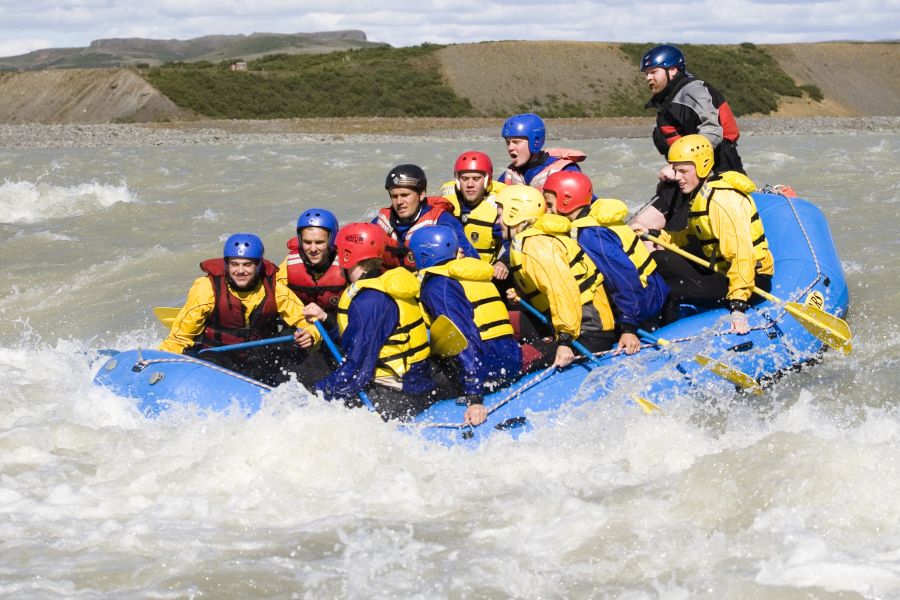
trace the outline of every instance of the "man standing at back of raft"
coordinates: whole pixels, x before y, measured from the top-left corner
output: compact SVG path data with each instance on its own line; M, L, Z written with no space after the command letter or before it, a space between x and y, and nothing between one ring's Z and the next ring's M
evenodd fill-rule
M495 279L504 280L509 276L508 265L500 259L503 245L502 228L496 223L497 217L496 195L505 185L493 180L493 165L491 160L485 153L474 151L466 151L457 158L454 165L454 179L443 184L441 194L453 205L454 213L462 223L466 236L477 251L482 260L493 266Z
M185 303L175 318L169 334L158 349L177 354L278 336L281 323L297 328L294 334L295 343L302 348L308 348L322 339L315 327L304 318L303 305L291 290L274 278L277 270L274 264L264 259L264 245L258 236L247 233L231 235L225 242L222 257L205 260L199 265L206 275L196 279L190 289ZM265 346L236 352L204 353L202 357L274 386L288 379L283 369L291 369L300 357L291 357L293 349L282 346Z
M386 267L403 266L410 270L415 270L415 266L409 258L408 238L417 230L423 227L439 224L449 226L457 236L461 250L465 256L478 258L479 254L468 240L460 221L453 216L451 208L443 197L431 198L426 197L427 177L420 166L412 164L402 164L391 169L386 177L385 186L391 201L391 206L382 208L372 222L382 228L389 238L384 258Z
M546 139L546 129L543 121L538 115L531 113L513 115L505 121L500 134L505 140L508 153L512 161L505 171L498 177L498 181L507 185L531 185L539 190L543 190L543 184L550 175L561 170L580 171L579 166L575 163L583 161L586 155L578 150L559 148L550 148L543 150Z
M683 302L711 308L725 304L731 311L731 331L740 334L749 332L749 324L745 313L753 295L754 286L769 292L774 272L774 262L754 200L749 194L757 187L746 175L731 170L717 175L713 171L714 151L708 140L700 135L690 135L681 138L672 145L668 154L680 191L690 199L690 216L687 228L676 232L649 230L664 242L671 242L682 247L693 241L700 245L704 254L715 266L712 272L666 250L668 257L658 264L670 288L669 309ZM632 224L635 230L645 233L648 229L639 224ZM669 313L669 320L675 316Z
M657 110L657 120L653 135L653 141L661 155L666 156L671 146L684 135L699 134L706 138L715 150L715 172L734 171L744 173L743 165L736 146L740 133L736 120L725 97L709 84L687 72L684 55L680 49L671 45L660 45L649 50L641 59L640 67L652 95L646 106ZM687 199L680 194L671 165L668 164L659 171L657 193L651 204L638 213L634 221L650 228L661 229L665 227L676 230L683 228L687 220Z

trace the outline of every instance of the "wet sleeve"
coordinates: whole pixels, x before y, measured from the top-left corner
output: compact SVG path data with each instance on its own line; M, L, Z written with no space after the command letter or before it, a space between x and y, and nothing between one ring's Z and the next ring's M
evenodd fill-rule
M185 303L175 318L169 334L159 347L160 350L180 354L186 349L194 345L195 341L205 328L207 319L215 305L215 297L209 278L204 276L196 279L189 290Z
M319 381L315 387L317 391L321 391L326 399L353 398L373 381L379 355L383 346L399 322L399 310L394 302L387 294L374 290L363 290L352 301L348 310L348 324L341 337L341 346L345 361L330 375Z
M461 285L451 278L442 276L432 276L427 278L421 290L421 300L433 322L441 314L450 319L468 341L467 347L453 359L458 362L462 374L465 394L482 394L484 369L480 359L481 338L474 322L474 310Z
M287 285L288 280L287 263L287 258L286 256L279 266L275 278L277 282L282 284Z
M621 324L632 325L635 330L639 324L640 300L644 291L637 269L625 252L619 239L614 232L602 227L592 227L580 231L579 243L595 264L604 277L603 284L610 296L616 311L616 319Z
M719 255L730 263L726 273L729 283L726 299L747 301L751 296L755 284L756 262L751 231L752 206L740 193L732 190L719 190L713 197L710 207L709 215L713 234L719 241Z
M303 314L304 305L292 290L284 283L276 280L275 288L276 304L280 315L282 319L288 326L303 329L310 333L315 343L321 342L321 336L314 324L307 321Z
M523 271L536 285L539 290L548 297L552 323L556 332L569 334L574 338L578 338L580 334L582 311L580 299L581 292L568 263L568 256L562 243L550 236L541 235L528 238L525 244L525 252L526 258L523 262Z

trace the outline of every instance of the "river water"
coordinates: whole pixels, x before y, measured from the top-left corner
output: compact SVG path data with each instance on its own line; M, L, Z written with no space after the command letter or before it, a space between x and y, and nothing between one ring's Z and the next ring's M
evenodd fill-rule
M820 364L786 377L761 398L672 398L663 415L645 416L632 407L596 403L514 442L500 434L476 451L437 447L383 423L372 414L329 405L290 384L278 388L256 417L201 416L186 408L147 421L130 401L90 384L100 348L154 347L165 335L150 307L179 305L202 259L217 255L227 234L248 229L263 236L270 260L281 261L298 212L310 206L328 206L344 221L366 219L388 200L381 184L389 166L415 161L427 168L436 190L459 151L481 147L505 165L499 139L356 139L327 143L0 150L0 528L0 596L15 598L595 597L600 598L899 598L900 587L900 418L895 401L900 380L897 216L900 203L900 132L892 131L838 135L748 135L740 146L750 175L760 184L789 184L823 209L830 222L852 294L849 321L856 337L852 356L826 353ZM660 159L646 138L562 141L589 152L585 167L601 196L620 197L635 209L650 195Z

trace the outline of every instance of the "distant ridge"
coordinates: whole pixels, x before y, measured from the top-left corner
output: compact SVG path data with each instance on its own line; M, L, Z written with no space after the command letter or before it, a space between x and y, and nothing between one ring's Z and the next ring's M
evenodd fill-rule
M0 71L27 71L68 68L102 68L155 66L174 61L193 62L206 60L216 62L231 59L247 60L274 53L296 54L301 53L318 53L358 48L388 46L382 43L368 42L365 32L357 30L289 34L261 33L205 36L186 40L166 40L135 38L117 38L94 40L85 48L59 48L43 49L12 57L0 57Z

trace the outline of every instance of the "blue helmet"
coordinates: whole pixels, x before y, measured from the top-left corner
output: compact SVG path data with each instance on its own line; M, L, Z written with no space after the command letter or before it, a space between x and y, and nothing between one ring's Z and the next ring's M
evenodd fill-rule
M542 148L545 142L546 132L544 122L538 115L531 113L525 113L512 116L507 119L504 124L501 131L501 137L505 138L516 137L524 137L528 139L529 143L529 151L533 154L539 152Z
M443 225L435 225L422 228L414 232L409 241L409 247L413 255L417 269L424 269L447 261L456 258L458 249L458 241L454 232L450 227Z
M246 233L239 233L231 235L226 241L223 250L223 259L238 258L251 259L261 262L264 255L264 246L260 238L254 234Z
M339 225L336 216L331 212L325 209L317 208L305 210L299 217L296 226L298 238L302 229L309 227L316 227L324 229L328 232L329 236L328 241L329 247L333 249L335 246L335 241Z
M686 68L684 55L680 49L672 45L659 45L646 52L642 58L640 64L640 71L645 72L649 69L660 67L663 68L676 68L683 72Z

